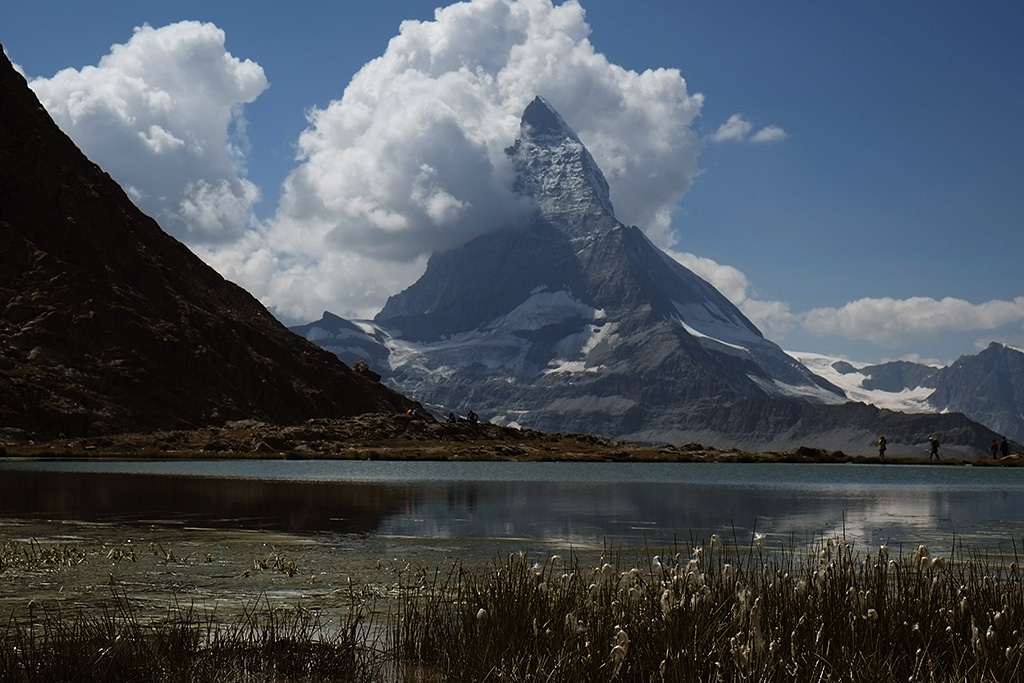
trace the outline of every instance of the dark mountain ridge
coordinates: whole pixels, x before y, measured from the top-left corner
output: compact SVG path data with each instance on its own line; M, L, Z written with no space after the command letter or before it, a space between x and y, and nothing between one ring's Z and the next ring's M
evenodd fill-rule
M312 417L338 417L378 410L405 410L412 402L342 364L336 357L289 331L249 294L220 276L134 206L117 183L83 155L51 119L4 55L0 63L0 276L0 427L25 431L36 436L78 435L110 431L201 426L245 417L289 424Z
M938 373L935 382L936 390L927 401L938 410L960 411L998 431L1003 435L1017 442L1024 441L1024 352L1014 348L993 342L986 349L975 355L965 355Z

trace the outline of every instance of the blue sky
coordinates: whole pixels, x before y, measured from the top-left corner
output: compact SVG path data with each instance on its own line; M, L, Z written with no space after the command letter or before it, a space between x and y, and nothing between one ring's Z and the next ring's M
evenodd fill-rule
M609 177L619 218L639 225L660 245L716 285L782 347L871 361L909 356L948 361L997 339L1024 348L1024 131L1019 120L1024 107L1024 4L996 2L721 3L701 2L572 3L476 1L435 16L435 2L326 3L10 1L0 5L0 41L64 129L172 233L227 276L253 292L287 323L308 322L326 308L342 315L368 316L418 275L431 248L453 246L472 236L505 205L498 149L512 143L522 103L541 91L577 130ZM116 45L121 56L94 70Z

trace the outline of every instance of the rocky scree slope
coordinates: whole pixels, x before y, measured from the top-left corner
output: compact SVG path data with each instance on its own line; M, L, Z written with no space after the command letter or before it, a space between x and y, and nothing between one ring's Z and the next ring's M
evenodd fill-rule
M0 429L29 436L77 435L158 428L186 428L245 418L292 424L313 417L337 417L384 410L405 410L414 403L371 379L349 369L334 356L287 330L245 291L222 278L133 205L117 183L83 155L51 119L4 55L0 61L0 410Z

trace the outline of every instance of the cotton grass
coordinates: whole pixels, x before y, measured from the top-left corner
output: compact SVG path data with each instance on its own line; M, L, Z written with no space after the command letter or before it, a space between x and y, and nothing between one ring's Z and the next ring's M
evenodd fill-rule
M1024 634L1021 577L1016 565L969 554L961 561L933 554L925 547L893 558L884 546L875 554L859 552L842 539L827 539L809 550L767 549L767 539L755 536L742 551L718 539L672 557L663 554L625 569L620 558L606 559L589 568L576 563L557 570L549 563L538 569L528 558L515 555L486 571L454 572L410 601L403 610L403 652L446 681L613 681L1020 681ZM487 622L467 617L486 610Z
M8 622L0 647L0 680L61 680L72 670L80 680L411 681L662 681L1007 681L1024 679L1024 592L1017 562L963 550L939 554L923 545L906 553L884 546L863 553L842 538L825 538L806 547L772 546L772 539L754 535L745 546L719 539L628 560L610 551L593 563L571 553L539 560L518 553L480 568L454 564L439 568L379 569L396 588L384 605L367 602L367 594L353 589L349 606L340 614L277 607L265 601L246 608L241 619L225 625L213 614L176 606L165 619L145 624L134 615L128 596L118 595L111 609L70 614L33 612ZM70 550L53 556L56 561L74 561L76 553Z

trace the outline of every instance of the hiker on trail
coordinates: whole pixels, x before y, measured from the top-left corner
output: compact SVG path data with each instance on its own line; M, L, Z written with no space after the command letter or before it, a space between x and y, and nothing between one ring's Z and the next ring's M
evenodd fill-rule
M478 415L474 411L470 410L467 414L467 421L474 424L478 422Z
M457 419L454 413L453 412L449 412L447 417L446 419L446 423L451 424L456 423Z
M999 447L995 439L993 439L990 445L990 449L991 455L993 459L997 458L997 454Z
M1000 452L1003 458L1009 456L1009 444L1006 438L1003 436L1000 446Z
M933 456L936 460L940 459L938 451L939 447L939 440L934 437L930 437L929 440L931 444L929 459Z
M887 443L885 436L884 435L879 437L878 444L879 458L884 458L885 453L886 449Z

